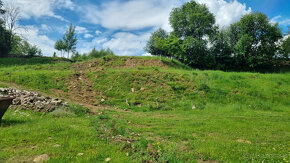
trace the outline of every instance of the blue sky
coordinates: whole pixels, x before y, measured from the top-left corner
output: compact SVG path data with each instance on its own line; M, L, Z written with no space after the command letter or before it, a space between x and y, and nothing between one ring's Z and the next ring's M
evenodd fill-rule
M61 38L71 22L76 27L77 33L79 39L77 49L80 53L87 53L94 47L98 49L105 48L110 48L118 55L148 55L143 49L151 33L159 27L163 28L169 32L171 29L168 23L169 14L172 8L180 6L188 0L2 0L6 3L11 3L15 6L19 6L21 13L21 18L18 23L21 28L17 32L29 41L42 49L44 55L51 56L54 51L54 44L57 39ZM268 15L272 22L278 22L284 33L290 24L290 4L289 0L195 0L200 3L205 3L216 16L216 22L219 26L226 27L239 20L242 15L252 12L260 11Z

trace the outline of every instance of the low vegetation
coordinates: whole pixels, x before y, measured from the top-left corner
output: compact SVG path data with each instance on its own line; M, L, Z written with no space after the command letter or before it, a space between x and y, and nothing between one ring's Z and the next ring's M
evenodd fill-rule
M4 144L4 153L0 154L0 161L30 160L34 157L45 153L51 157L50 161L103 161L108 158L115 162L153 162L199 162L203 161L230 162L242 162L246 161L259 162L285 162L289 159L289 116L290 112L289 94L290 86L288 82L290 78L289 73L273 74L247 73L193 70L177 61L165 58L153 57L124 57L108 56L88 61L74 63L56 60L55 58L37 58L22 60L1 59L0 66L0 76L1 86L20 86L27 89L33 89L70 100L77 104L82 104L93 112L77 111L84 108L72 105L70 110L60 110L47 114L20 110L16 111L11 109L6 115L0 128L1 140ZM61 156L59 150L63 151ZM12 138L7 140L7 136Z

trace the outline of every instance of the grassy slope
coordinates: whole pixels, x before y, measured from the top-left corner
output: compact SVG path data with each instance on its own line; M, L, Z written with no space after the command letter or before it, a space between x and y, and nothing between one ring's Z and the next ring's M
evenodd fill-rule
M115 123L122 128L127 128L143 135L146 139L145 147L130 155L134 158L146 160L181 162L186 160L192 162L201 158L205 160L213 160L229 162L238 161L250 161L259 162L266 161L273 162L289 160L290 111L289 106L290 74L271 74L243 73L212 71L186 70L180 63L164 60L167 64L172 65L167 68L142 66L129 68L124 66L127 58L117 57L108 57L97 61L95 66L104 68L85 72L88 79L92 81L94 90L98 92L96 96L96 104L109 105L123 109L130 109L135 111L123 112L112 110L105 111L106 116L116 119ZM46 60L48 64L32 59L24 61L19 59L20 67L17 62L7 59L0 59L0 81L16 83L26 87L50 93L57 89L64 92L68 92L68 82L70 75L77 74L79 70L71 63ZM78 120L81 128L87 132L83 136L89 137L95 134L86 122L90 120L80 116ZM10 128L11 132L21 133L16 127L24 127L37 122L40 118L36 118L34 122L26 122ZM45 119L40 121L46 130L50 128L45 122L55 121L47 114ZM7 159L12 154L6 153L2 158ZM13 121L12 111L7 114ZM21 156L29 153L18 151ZM2 134L7 128L0 128ZM12 143L7 143L7 151ZM69 126L69 120L63 123ZM140 60L150 60L148 57ZM63 135L58 137L63 140ZM44 135L48 134L43 130ZM196 109L192 110L193 105ZM67 93L66 97L70 98Z

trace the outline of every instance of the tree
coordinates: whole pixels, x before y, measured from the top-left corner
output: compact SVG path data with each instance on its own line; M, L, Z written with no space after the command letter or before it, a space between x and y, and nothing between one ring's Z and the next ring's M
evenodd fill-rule
M156 43L159 41L165 40L168 36L167 32L161 28L158 29L158 30L153 33L152 34L148 42L147 43L146 47L144 48L145 50L146 51L152 55L161 56L166 56L167 54L167 49L162 48L162 49L156 47Z
M63 39L65 50L68 54L68 59L69 57L70 52L74 52L76 48L77 40L75 29L75 28L76 27L71 24L68 30L63 37Z
M63 40L60 39L56 41L55 45L55 49L61 52L61 57L63 57L63 50L64 52L66 48Z
M205 4L199 4L192 0L186 3L179 8L174 8L170 15L170 23L173 29L173 35L180 39L182 50L183 53L180 56L181 61L191 66L196 67L203 68L207 68L208 66L210 56L209 55L209 51L207 47L208 42L208 38L215 32L215 17L208 9Z
M28 43L28 42L24 40L22 44L22 50L23 48L22 54L27 55L31 57L36 56L34 55L39 55L39 57L42 53L40 49L37 49L39 48L35 45L32 45Z
M211 45L212 43L210 50L213 62L211 66L211 67L216 69L227 70L231 69L233 65L233 61L231 55L233 51L231 47L231 43L229 33L227 30L223 29L216 31L216 34L211 37Z
M284 56L284 58L289 59L290 55L290 37L289 33L286 37L285 35L286 39L284 40L283 40L281 48Z
M5 3L4 7L5 9L5 14L3 14L3 18L5 25L6 29L9 31L14 34L14 31L18 28L17 26L17 22L20 18L20 9L19 7L15 7L17 6L11 2L7 2L9 3Z
M184 39L187 37L192 37L199 40L202 40L204 36L211 35L214 31L213 25L215 24L215 18L213 14L208 10L207 6L203 4L199 4L192 0L191 1L186 3L182 6L179 8L174 8L170 15L170 18L169 18L171 26L173 29L173 34L178 37Z
M4 19L0 18L0 57L5 57L10 52L11 48L11 35L12 35L10 31L8 31L5 29L5 25L3 20ZM5 11L3 8L2 10L3 4L1 0L0 1L0 16L2 17L4 13L5 15Z
M264 14L258 12L254 13L248 14L242 17L240 21L230 26L231 45L234 50L234 58L236 62L236 67L240 69L247 70L258 70L267 69L272 67L276 64L277 58L276 58L279 47L277 44L278 40L282 38L282 34L280 29L277 24L273 24L269 21L268 17Z

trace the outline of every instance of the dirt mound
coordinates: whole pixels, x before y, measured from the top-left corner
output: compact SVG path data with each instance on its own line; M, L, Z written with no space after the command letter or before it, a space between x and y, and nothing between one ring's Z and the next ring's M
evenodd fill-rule
M126 68L145 67L155 67L168 68L169 65L161 60L157 59L146 59L134 57L113 57L109 58L102 58L91 61L86 62L82 63L78 63L74 65L75 69L79 72L84 72L98 70L102 70L102 68Z
M146 60L137 58L133 58L133 57L131 58L126 58L126 60L123 66L122 67L126 68L143 67L143 66L146 67L157 67L168 68L168 65L163 62L163 61L155 59L150 59Z

